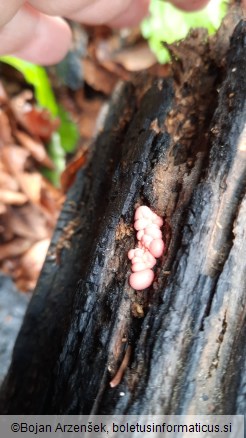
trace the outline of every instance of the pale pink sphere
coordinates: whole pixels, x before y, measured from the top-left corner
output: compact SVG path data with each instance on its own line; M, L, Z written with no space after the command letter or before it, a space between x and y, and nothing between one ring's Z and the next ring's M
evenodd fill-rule
M136 248L134 251L134 256L131 260L132 264L132 271L136 271L143 270L154 267L156 263L156 260L154 256L146 249L140 249ZM134 265L136 264L137 266Z
M139 218L141 219L135 220L134 224L134 228L138 231L138 230L142 230L144 229L149 225L149 221L143 218Z
M132 288L136 290L143 290L147 288L153 283L154 277L154 272L150 269L145 269L144 271L136 272L132 273L129 278L129 283Z
M161 227L163 224L163 219L157 215L155 213L155 217L152 219L152 223L158 226L159 227Z
M164 241L161 239L155 239L153 240L152 240L149 246L149 250L152 255L156 258L160 258L163 253L165 248Z
M151 218L152 214L152 212L149 207L145 206L141 206L136 209L134 218L135 220L144 218L148 219Z
M134 249L130 249L128 252L128 257L131 261L132 260L135 254L135 250Z
M149 207L145 206L141 206L136 209L136 210L134 218L135 220L134 227L138 232L138 230L142 230L150 226L154 225L159 228L163 225L163 221L162 218L152 211Z
M149 247L153 239L151 236L144 234L144 235L141 240L141 242L144 246L145 247L149 249Z
M132 260L132 266L131 268L133 272L143 271L147 269L150 269L154 267L156 263L156 260L153 256L152 260L151 258L138 260L136 261Z
M131 268L132 272L136 272L143 271L149 268L149 266L147 266L145 262L141 261L139 262L132 263L132 264Z
M140 240L141 240L145 233L144 234L144 230L139 230L137 233L137 239Z
M143 248L133 248L135 249L130 249L128 252L128 258L133 261L135 257L136 259L136 257L141 259L142 261L143 255L144 257L145 249Z
M160 229L154 225L150 226L146 228L145 227L144 234L152 237L153 239L162 238L162 233Z
M143 260L146 264L146 267L151 268L155 266L156 262L156 260L154 256L147 250L146 249L144 256L143 255Z
M138 257L143 257L143 256L145 252L146 251L142 248L138 248L138 247L134 249L135 253L135 256Z
M154 279L154 273L151 268L155 267L157 257L158 258L163 254L165 247L160 228L163 224L163 220L147 206L141 206L136 209L134 218L135 218L134 228L137 230L138 247L129 251L127 257L131 260L132 266L131 265L132 273L129 278L129 283L132 288L136 290L142 290L148 288L152 283Z
M137 263L139 263L143 261L143 257L135 257L131 260L132 264Z

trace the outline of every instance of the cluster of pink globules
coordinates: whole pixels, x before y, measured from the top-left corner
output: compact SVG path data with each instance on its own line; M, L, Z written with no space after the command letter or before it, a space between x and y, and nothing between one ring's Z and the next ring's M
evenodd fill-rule
M165 247L160 228L163 224L163 220L147 206L141 206L136 209L134 220L134 227L137 232L138 245L136 249L131 249L128 253L128 257L131 261L132 265L131 267L132 273L129 278L129 283L132 288L136 290L142 290L148 287L153 283L154 277L154 273L152 269L155 265L157 261L156 258L159 258L163 254Z

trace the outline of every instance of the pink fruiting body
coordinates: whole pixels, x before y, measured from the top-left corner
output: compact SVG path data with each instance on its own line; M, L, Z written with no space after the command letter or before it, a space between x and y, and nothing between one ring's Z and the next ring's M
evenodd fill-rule
M148 208L150 207L145 206L141 206L136 209L136 210L134 218L136 220L142 218L149 218L154 213Z
M131 268L132 270L132 272L144 271L146 268L146 264L143 262L135 262L137 263L133 263Z
M138 230L142 230L147 227L149 223L148 220L144 219L145 218L141 218L137 220L136 219L134 226L135 229Z
M154 239L162 239L162 234L160 229L159 229L155 226L151 227L149 227L145 229L144 234L151 236Z
M129 278L129 283L132 288L136 290L142 290L149 287L152 283L154 279L154 272L150 269L145 269L145 270L137 272L132 273Z
M153 283L154 277L154 273L152 270L156 263L156 258L160 258L164 251L165 247L160 228L163 224L163 220L147 206L141 206L136 209L134 220L135 218L134 227L137 231L138 247L129 251L128 256L132 263L132 273L129 278L129 285L136 290L142 290L148 287Z
M161 257L162 253L163 254L165 246L163 240L161 239L153 239L149 246L149 250L152 255L157 258Z

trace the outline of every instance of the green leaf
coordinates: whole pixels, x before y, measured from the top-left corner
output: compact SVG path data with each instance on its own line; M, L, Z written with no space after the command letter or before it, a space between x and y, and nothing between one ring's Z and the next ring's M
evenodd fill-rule
M152 0L150 7L150 16L143 21L141 27L142 34L148 41L151 49L156 55L159 62L164 63L170 61L170 56L168 50L162 46L162 42L166 42L170 44L176 41L184 39L192 28L202 27L207 29L209 34L215 33L227 11L227 6L224 0L211 0L207 6L207 7L200 11L194 12L185 12L176 8L168 2L157 0Z
M35 97L39 106L46 108L50 111L51 115L55 117L58 116L61 122L58 131L61 137L61 145L65 152L73 152L77 144L79 134L77 126L71 119L69 114L61 106L57 104L55 96L51 87L49 79L45 69L44 68L14 57L8 56L0 56L0 61L7 63L22 73L27 83L31 84L34 87Z
M13 67L21 73L22 73L27 83L31 84L34 88L36 100L40 106L46 108L50 111L53 116L58 116L58 106L45 69L42 67L38 66L26 61L14 57L8 56L1 56L0 61L4 62Z
M57 132L52 134L52 137L50 142L47 148L48 153L52 160L55 165L55 170L51 170L49 169L43 168L42 172L44 176L45 176L57 187L61 186L60 185L60 175L63 170L64 170L66 162L65 161L65 155L64 150L61 144L59 132L58 134Z
M48 109L53 117L59 117L61 122L57 132L52 135L52 138L48 146L48 152L54 163L56 168L55 172L44 168L43 174L57 186L59 185L59 176L65 167L65 159L66 153L74 151L76 147L79 137L79 132L77 126L71 119L69 114L64 109L64 108L57 104L55 96L51 87L49 79L45 69L44 68L14 57L8 56L0 56L0 61L7 63L23 74L26 82L32 85L34 89L36 99L39 106Z
M64 108L59 105L58 108L58 116L60 119L61 123L59 129L58 127L58 131L61 137L62 146L64 150L68 153L70 153L74 151L75 147L77 144L79 137L79 132L77 126L71 119L69 113L64 110Z

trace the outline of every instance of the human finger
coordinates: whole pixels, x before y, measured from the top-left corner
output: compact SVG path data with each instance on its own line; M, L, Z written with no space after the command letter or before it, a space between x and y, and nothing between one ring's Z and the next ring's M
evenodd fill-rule
M0 27L1 27L11 20L18 10L22 5L24 2L24 0L14 0L8 1L2 0L0 3Z
M188 0L190 1L184 0L171 0L171 3L178 8L188 12L193 11L199 10L205 7L209 2L209 0Z
M149 7L150 0L136 0L131 3L131 4L127 10L116 17L110 22L108 24L113 27L131 27L136 25L147 15Z
M53 64L61 60L65 55L69 49L71 42L71 32L69 26L63 19L56 17L50 17L36 10L27 4L24 4L8 23L3 26L0 30L0 38L1 42L0 51L0 55L6 54L11 54L25 59L32 62L45 65Z
M71 0L70 2L67 0L41 0L30 0L30 4L42 12L49 15L56 15L63 16L72 20L79 21L88 24L99 24L106 23L112 20L117 16L127 10L131 3L134 3L135 0L89 0Z

